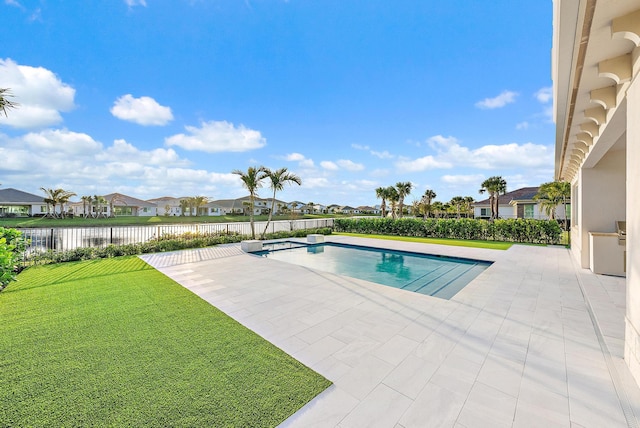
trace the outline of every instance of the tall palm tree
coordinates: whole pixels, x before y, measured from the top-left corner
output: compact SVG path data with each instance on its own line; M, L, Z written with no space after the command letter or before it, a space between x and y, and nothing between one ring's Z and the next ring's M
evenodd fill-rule
M396 188L398 195L399 217L402 218L403 214L404 198L411 193L413 186L411 182L396 182Z
M395 219L397 218L397 208L399 200L399 195L397 190L395 186L390 186L386 188L387 196L387 200L390 202L391 206L391 210L392 218Z
M83 218L87 218L88 216L86 209L87 205L91 206L92 197L90 196L82 196L80 199L82 200L83 206Z
M479 192L480 193L488 192L490 196L489 199L491 210L491 220L496 220L499 216L499 194L506 194L507 185L506 181L500 176L492 176L482 182Z
M14 97L9 88L0 88L0 109L4 114L8 118L7 109L13 109L18 108L19 104L15 102L9 100L8 97Z
M375 189L377 199L381 199L381 206L380 204L382 218L386 218L386 201L388 194L387 188L383 187L377 187L379 188Z
M555 219L555 215L556 207L561 204L563 205L564 219L564 229L567 230L566 202L570 198L571 188L569 183L561 181L555 181L542 184L533 199L540 201L542 207L550 219Z
M207 197L203 196L194 196L196 197L189 198L193 207L195 208L195 216L198 216L200 208L207 204L209 200L208 199Z
M260 239L264 239L266 233L274 211L276 202L276 195L277 191L283 191L285 184L294 184L301 185L302 181L298 175L288 172L288 168L284 167L273 171L268 168L264 168L264 174L270 183L270 189L273 191L272 198L271 208L269 212L269 216L263 232Z
M266 176L264 167L260 166L261 167L249 167L246 173L237 169L232 171L233 174L239 175L245 188L249 191L250 201L249 200L250 218L251 229L252 235L252 239L255 239L254 212L255 198L258 190L262 185L262 181Z
M457 218L460 219L460 213L463 206L465 202L465 199L461 196L454 196L449 203L455 210Z
M463 205L466 217L469 218L470 214L472 214L472 205L475 201L473 197L469 196L465 196L467 197L464 197L464 205Z
M179 204L181 212L180 214L181 216L185 216L185 213L190 210L190 203L189 199L191 198L184 198L179 201Z
M430 214L432 201L437 196L435 192L436 191L430 190L432 189L427 189L422 197L423 202L425 203L425 207L424 214L425 218Z

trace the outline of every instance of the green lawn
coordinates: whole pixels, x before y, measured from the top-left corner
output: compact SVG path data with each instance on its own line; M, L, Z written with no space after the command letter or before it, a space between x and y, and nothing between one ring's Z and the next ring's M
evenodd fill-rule
M330 382L135 257L129 257L34 267L20 273L19 280L0 294L0 426L142 426L249 427L276 426L328 386Z
M510 242L487 241L471 240L446 239L414 237L383 235L375 235L351 233L333 233L336 235L341 235L358 237L391 240L422 243L446 245L469 247L502 250L507 250L514 244Z
M162 216L144 217L126 216L111 218L87 219L79 217L73 218L57 219L37 217L27 218L0 218L0 227L16 228L53 227L81 227L104 226L145 225L172 224L195 223L215 223L248 222L250 217L239 215L226 215L224 216L197 216L192 217L186 216ZM272 221L298 219L315 219L340 217L343 215L314 214L316 215L275 216ZM266 221L269 216L263 215L254 217L256 221Z

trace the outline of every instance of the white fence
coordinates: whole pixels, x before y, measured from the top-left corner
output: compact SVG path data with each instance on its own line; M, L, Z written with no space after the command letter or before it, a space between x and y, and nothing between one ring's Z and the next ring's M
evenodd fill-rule
M86 247L104 247L111 244L118 245L141 243L168 235L181 235L185 233L236 233L242 235L251 235L251 226L249 222L238 222L236 223L215 223L139 226L89 227L74 228L70 227L52 228L32 228L20 229L24 237L30 241L27 252L51 250L58 252ZM277 232L332 227L334 219L321 219L273 221L269 224L267 233L273 233ZM255 231L257 237L263 232L266 222L255 222Z

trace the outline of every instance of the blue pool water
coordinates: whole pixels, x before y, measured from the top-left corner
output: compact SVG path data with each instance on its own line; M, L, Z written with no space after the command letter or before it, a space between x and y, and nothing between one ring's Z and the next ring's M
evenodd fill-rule
M360 279L419 293L447 299L452 297L492 263L475 260L380 249L332 243L310 245L293 242L281 242L264 245L265 250L254 254L315 269Z

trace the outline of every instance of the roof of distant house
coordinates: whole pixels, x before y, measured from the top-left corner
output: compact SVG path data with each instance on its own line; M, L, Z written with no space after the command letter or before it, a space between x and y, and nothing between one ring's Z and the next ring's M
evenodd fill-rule
M499 200L500 204L508 204L512 201L519 200L517 201L526 200L532 200L534 196L538 193L539 187L524 187L504 194L499 196ZM485 205L489 205L489 198L485 199L486 200L478 201L473 203L474 206Z
M0 203L44 203L44 197L39 196L12 188L7 188L5 189L0 189Z

